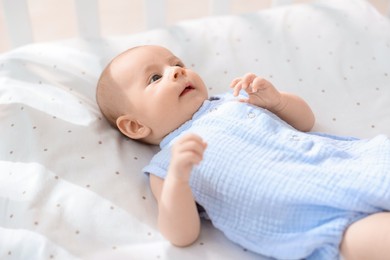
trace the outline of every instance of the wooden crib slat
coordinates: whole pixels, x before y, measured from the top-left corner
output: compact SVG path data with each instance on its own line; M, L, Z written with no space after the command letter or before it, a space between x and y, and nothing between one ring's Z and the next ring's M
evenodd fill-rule
M211 0L211 14L214 15L225 15L230 13L231 9L231 0Z
M293 4L294 2L294 0L272 0L271 5L272 6L277 6L289 4Z
M166 0L144 0L144 12L146 28L148 29L152 29L158 27L164 26L166 23Z
M80 36L86 38L96 38L100 36L100 28L99 9L99 5L97 0L74 0L76 15L77 16L78 28Z
M12 47L16 47L33 42L33 30L29 11L28 0L0 0L0 9L3 9L6 29ZM75 10L77 18L79 33L81 37L88 38L95 38L101 36L101 28L99 16L99 0L74 0ZM146 29L151 29L166 25L167 0L144 0L144 13ZM217 15L231 14L231 0L210 0L210 14ZM276 6L290 4L294 3L294 0L271 0L271 6ZM387 4L387 14L390 19L390 4Z
M387 8L387 16L390 20L390 3L388 3Z
M27 2L26 0L2 0L2 5L4 9L4 15L6 26L11 43L11 46L16 47L29 43L33 41L33 36L30 17Z

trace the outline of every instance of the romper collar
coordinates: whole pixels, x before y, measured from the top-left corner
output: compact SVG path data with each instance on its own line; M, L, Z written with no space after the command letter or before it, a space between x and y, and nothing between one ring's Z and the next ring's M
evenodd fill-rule
M217 96L211 96L209 99L205 100L201 106L194 114L192 118L184 123L179 127L173 131L163 138L163 139L160 143L160 147L161 149L170 143L175 137L179 136L179 134L186 130L190 128L194 120L201 117L205 112L210 110L210 109L218 104L222 101L221 97Z

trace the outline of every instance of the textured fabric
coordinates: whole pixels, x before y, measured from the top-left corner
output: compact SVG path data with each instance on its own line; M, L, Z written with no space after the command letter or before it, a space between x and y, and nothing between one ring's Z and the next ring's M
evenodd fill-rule
M199 134L208 144L203 160L199 166L194 167L190 180L190 184L196 201L204 207L214 226L223 231L228 238L248 249L261 254L281 259L335 259L339 256L338 248L343 232L349 224L371 213L390 209L390 142L386 136L360 140L355 138L334 136L317 133L303 133L296 130L266 110L237 101L229 93L216 101L206 101L192 119L167 136L161 143L161 150L143 170L164 178L170 161L170 146L182 135L189 132Z

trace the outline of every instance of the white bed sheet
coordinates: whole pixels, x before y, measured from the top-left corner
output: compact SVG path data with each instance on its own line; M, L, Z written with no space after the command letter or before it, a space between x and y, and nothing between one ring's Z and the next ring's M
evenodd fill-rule
M254 72L271 80L279 89L294 92L306 99L313 109L318 119L314 130L344 135L352 135L364 138L381 133L390 135L390 22L364 1L332 0L266 10L248 15L216 17L184 22L170 27L133 35L97 40L75 40L29 45L0 55L0 259L238 259L259 259L260 257L230 242L208 222L204 220L200 239L190 247L183 249L174 247L164 240L156 228L156 204L149 189L147 177L140 170L152 156L154 148L125 139L103 119L95 102L95 84L102 69L113 56L130 47L142 44L159 44L168 47L204 78L212 94L227 91L230 80L247 72Z

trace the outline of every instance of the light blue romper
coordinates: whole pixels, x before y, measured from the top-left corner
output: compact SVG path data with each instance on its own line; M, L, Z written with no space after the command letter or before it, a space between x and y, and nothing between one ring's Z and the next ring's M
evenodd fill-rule
M304 133L296 130L265 109L239 102L229 93L214 101L206 100L192 118L163 139L160 145L161 150L143 170L165 179L170 159L170 147L182 135L189 132L199 134L208 144L202 163L193 168L190 183L195 200L204 207L214 226L219 229L231 240L245 248L263 255L281 259L337 259L339 255L339 246L344 230L353 222L372 213L390 210L390 140L384 135L364 140L326 135L318 133Z

